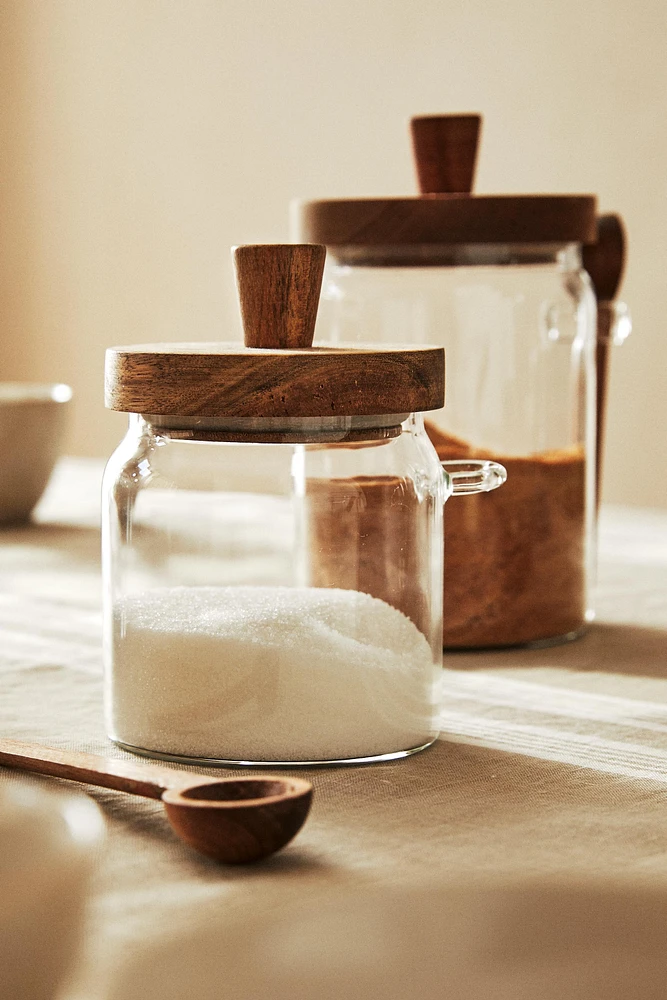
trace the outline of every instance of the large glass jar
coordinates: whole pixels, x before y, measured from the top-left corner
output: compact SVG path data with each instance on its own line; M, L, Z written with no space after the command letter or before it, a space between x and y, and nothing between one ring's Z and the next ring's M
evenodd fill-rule
M317 342L353 342L362 338L384 344L408 339L445 346L448 372L446 408L427 414L426 427L440 458L492 458L508 468L508 485L491 496L468 497L452 507L445 522L444 635L445 647L482 647L553 641L576 636L592 616L590 592L594 562L595 462L595 300L576 242L544 244L524 243L359 247L330 247L316 334Z
M400 408L409 400L425 410L438 408L443 402L443 351L435 348L262 350L207 344L110 349L107 358L107 404L123 411L146 402L163 413L131 413L128 433L108 463L104 480L103 521L106 717L109 737L129 750L170 759L227 764L299 764L397 758L426 747L437 735L436 684L441 666L443 505L449 494L491 490L504 481L504 470L490 461L462 461L444 470L424 429L422 414ZM280 414L286 409L316 411L310 415ZM345 408L370 411L345 414Z
M444 646L451 649L551 643L578 636L593 616L590 593L595 561L595 518L609 342L621 342L630 328L626 310L613 303L625 259L623 231L618 216L596 217L596 200L591 195L473 195L472 189L482 116L466 114L416 117L411 120L412 143L420 192L419 197L313 201L295 204L294 236L327 245L327 262L316 342L415 342L445 346L448 364L447 409L429 415L425 426L441 458L494 458L508 469L508 486L493 496L468 498L453 509L445 525ZM582 264L582 247L592 270L596 293ZM596 353L596 294L600 304Z
M427 746L437 736L436 687L441 661L443 504L450 492L492 488L502 481L502 471L486 463L462 463L445 473L417 413L407 416L277 422L257 420L240 431L238 423L208 421L205 429L154 417L131 416L128 434L108 463L104 484L105 644L107 726L110 737L128 749L161 757L228 763L310 763L399 757Z

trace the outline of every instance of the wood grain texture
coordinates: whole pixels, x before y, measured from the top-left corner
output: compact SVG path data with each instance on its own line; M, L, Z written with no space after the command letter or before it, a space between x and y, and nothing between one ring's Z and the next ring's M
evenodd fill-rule
M290 350L255 349L223 344L161 344L110 348L106 355L106 405L111 409L142 414L221 417L298 417L370 415L427 411L444 405L444 352L442 348L410 346L324 347Z
M471 193L473 185L482 116L475 114L459 115L416 116L412 118L410 124L413 152L420 194L447 193Z
M184 784L184 776L179 772L152 766L90 754L17 741L2 738L0 742L0 765L51 776L123 791L141 796L159 799L167 788Z
M596 198L591 195L470 196L435 194L414 198L305 201L296 206L297 223L301 239L325 244L335 258L345 259L344 248L368 248L369 263L397 263L392 257L384 260L381 252L374 255L373 249L385 246L404 247L439 244L537 243L556 244L592 242L596 235ZM415 265L425 262L415 255Z
M326 251L324 246L309 244L238 245L232 249L246 346L258 348L306 348L312 345Z

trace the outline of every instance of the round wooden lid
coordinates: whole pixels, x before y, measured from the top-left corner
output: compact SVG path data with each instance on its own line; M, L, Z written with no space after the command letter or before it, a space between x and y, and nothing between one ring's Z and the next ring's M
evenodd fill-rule
M446 194L431 194L412 198L394 198L306 201L296 204L299 238L324 244L328 247L393 246L441 244L484 244L517 243L558 244L594 242L596 233L596 198L591 195L571 195L481 196Z
M444 350L433 347L330 346L288 350L247 348L237 344L211 343L187 344L170 343L114 347L106 351L105 402L109 409L155 415L226 417L318 417L395 414L438 409L444 404Z
M327 417L398 414L438 409L444 404L444 350L428 346L377 346L349 345L312 347L312 341L325 254L323 246L293 245L261 245L235 248L234 254L246 345L217 343L140 345L107 349L105 372L105 401L108 408L127 412L186 417Z
M524 243L557 244L594 242L596 233L596 198L589 194L476 196L471 194L482 117L476 114L414 117L411 122L412 145L421 196L402 198L312 200L295 203L299 239L325 244L328 248L389 246L402 247L425 245Z

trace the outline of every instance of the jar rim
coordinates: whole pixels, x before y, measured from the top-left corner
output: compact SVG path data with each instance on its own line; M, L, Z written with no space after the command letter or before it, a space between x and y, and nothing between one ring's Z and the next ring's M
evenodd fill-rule
M400 435L402 423L410 417L410 413L314 417L245 417L237 418L185 417L177 415L165 415L143 414L139 415L158 435L162 433L172 439L206 441L263 443L336 443L370 441L390 439Z

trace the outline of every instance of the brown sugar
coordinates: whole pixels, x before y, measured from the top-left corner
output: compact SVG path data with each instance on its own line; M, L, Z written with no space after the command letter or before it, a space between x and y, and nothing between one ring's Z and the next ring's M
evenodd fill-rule
M393 476L368 477L360 476L353 479L309 479L306 489L307 519L311 557L310 584L317 587L334 587L361 591L384 601L401 611L414 622L430 642L436 640L432 634L430 601L431 561L425 557L431 546L430 530L433 518L425 506L436 500L420 500L410 479Z
M581 446L539 453L524 457L504 456L476 449L427 422L426 427L441 459L489 458L502 463L508 471L507 483L492 493L458 497L445 505L444 646L450 648L492 647L522 644L564 636L580 629L585 624L586 600L586 495L584 450Z

